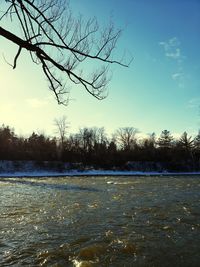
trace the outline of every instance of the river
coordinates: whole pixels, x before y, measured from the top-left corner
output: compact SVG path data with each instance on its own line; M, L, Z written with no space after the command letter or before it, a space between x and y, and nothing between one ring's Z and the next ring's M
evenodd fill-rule
M8 266L17 267L25 266L78 267L103 266L118 267L163 267L168 266L195 267L200 266L200 176L186 176L182 177L83 177L19 178L0 178L0 267Z

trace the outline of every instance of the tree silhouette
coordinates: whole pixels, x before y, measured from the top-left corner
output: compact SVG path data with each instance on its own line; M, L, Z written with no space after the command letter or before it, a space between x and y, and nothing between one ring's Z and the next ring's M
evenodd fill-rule
M69 127L69 121L68 123L67 118L66 116L62 116L62 117L54 119L54 124L56 128L56 133L58 134L59 138L59 142L60 142L62 147L63 147L66 136L67 131Z
M165 148L170 148L172 145L173 139L174 139L170 132L171 131L165 130L164 129L161 133L159 139L158 137L157 145L158 143L159 147L163 148L167 149Z
M5 10L0 18L0 21L10 18L12 23L21 30L21 34L11 32L0 26L0 35L18 46L18 50L14 59L13 68L16 68L18 59L23 48L29 52L33 62L42 66L42 69L49 83L49 87L54 93L59 104L67 104L69 98L65 95L69 93L66 82L71 82L74 84L81 84L86 90L90 94L98 99L103 99L106 95L106 87L109 81L108 69L108 65L115 63L124 66L129 66L121 61L113 60L113 51L120 36L122 30L116 30L111 22L104 30L100 28L96 18L92 18L86 21L81 16L74 18L68 4L68 1L64 0L5 0L7 9ZM98 66L96 70L92 70L89 75L87 71L91 63L97 62Z
M136 134L139 132L138 129L137 129L133 127L121 127L123 128L119 128L116 132L116 137L119 143L122 148L122 149L126 150L130 150L135 146L136 142Z
M122 140L116 137L116 132L112 137L108 137L104 128L93 127L91 128L86 127L82 128L76 133L65 136L65 132L67 125L64 117L57 120L64 132L63 141L64 146L62 151L58 151L58 143L55 137L49 137L44 134L38 134L34 132L29 136L25 137L21 136L17 136L12 128L4 125L0 126L0 160L12 160L16 166L20 165L19 160L31 161L36 161L39 167L51 166L55 170L62 167L62 163L56 164L62 161L69 164L72 168L76 168L83 170L84 166L98 168L127 170L158 171L166 170L171 171L200 171L200 163L199 134L194 138L190 136L185 132L177 139L173 140L173 145L169 145L169 142L164 142L165 146L161 147L157 145L154 133L146 137L138 139L136 128L130 127L120 128L125 141L124 146ZM165 130L161 135L165 137L171 137L162 139L162 142L173 138L169 131ZM130 132L134 134L130 138ZM50 166L47 161L51 162ZM0 165L0 172L2 171ZM130 148L128 148L130 143Z
M58 146L58 150L59 158L61 158L62 154L63 154L65 142L67 131L69 127L69 122L67 121L67 117L65 116L62 117L54 119L54 124L56 128L56 133L58 136L59 143Z
M194 146L196 150L200 151L200 130L197 135L194 139Z
M189 138L187 132L184 132L181 136L179 140L179 142L180 146L184 148L185 150L190 151L193 149L194 145L194 141L191 135Z

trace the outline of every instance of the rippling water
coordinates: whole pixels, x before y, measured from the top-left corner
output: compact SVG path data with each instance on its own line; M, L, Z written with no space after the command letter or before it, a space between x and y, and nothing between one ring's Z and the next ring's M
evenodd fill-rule
M49 266L56 267L67 266L86 267L94 266L129 267L192 266L200 266L200 177L87 177L71 178L0 178L0 266L12 266L16 267L27 266Z

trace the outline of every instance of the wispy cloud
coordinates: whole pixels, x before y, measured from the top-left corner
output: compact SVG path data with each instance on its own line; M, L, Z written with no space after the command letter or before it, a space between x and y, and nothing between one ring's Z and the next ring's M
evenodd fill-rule
M190 99L188 103L188 108L200 108L200 98L198 97L196 98Z
M181 58L179 57L181 56L180 49L180 44L181 44L177 37L174 37L172 38L167 41L163 41L159 43L160 45L164 47L165 55L170 58L175 59Z
M177 82L179 87L182 88L184 88L185 84L185 76L183 71L180 72L175 73L174 72L171 76L173 80Z
M184 86L185 75L184 73L183 66L183 62L185 58L182 54L181 49L181 43L177 37L174 37L170 39L169 40L160 42L159 45L163 47L164 49L165 56L169 59L175 62L177 67L176 71L171 75L172 79L177 82L179 87L183 88Z

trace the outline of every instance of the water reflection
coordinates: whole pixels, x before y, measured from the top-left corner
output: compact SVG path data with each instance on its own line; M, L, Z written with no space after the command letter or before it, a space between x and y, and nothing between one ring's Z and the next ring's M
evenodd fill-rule
M170 177L163 178L153 177L149 178L125 177L71 178L49 178L41 179L22 178L1 179L0 186L0 252L1 266L12 266L16 267L25 266L67 266L71 267L96 266L100 267L109 266L113 267L124 266L130 267L161 266L198 266L200 259L199 251L200 241L200 177L190 178L184 177L180 178Z
M100 190L95 188L90 187L86 187L73 185L67 184L58 184L52 183L48 184L48 183L26 180L25 180L22 178L17 179L1 178L0 183L2 182L5 183L17 184L21 184L29 186L36 186L43 187L46 189L50 189L67 190L78 190L91 191L98 192Z

